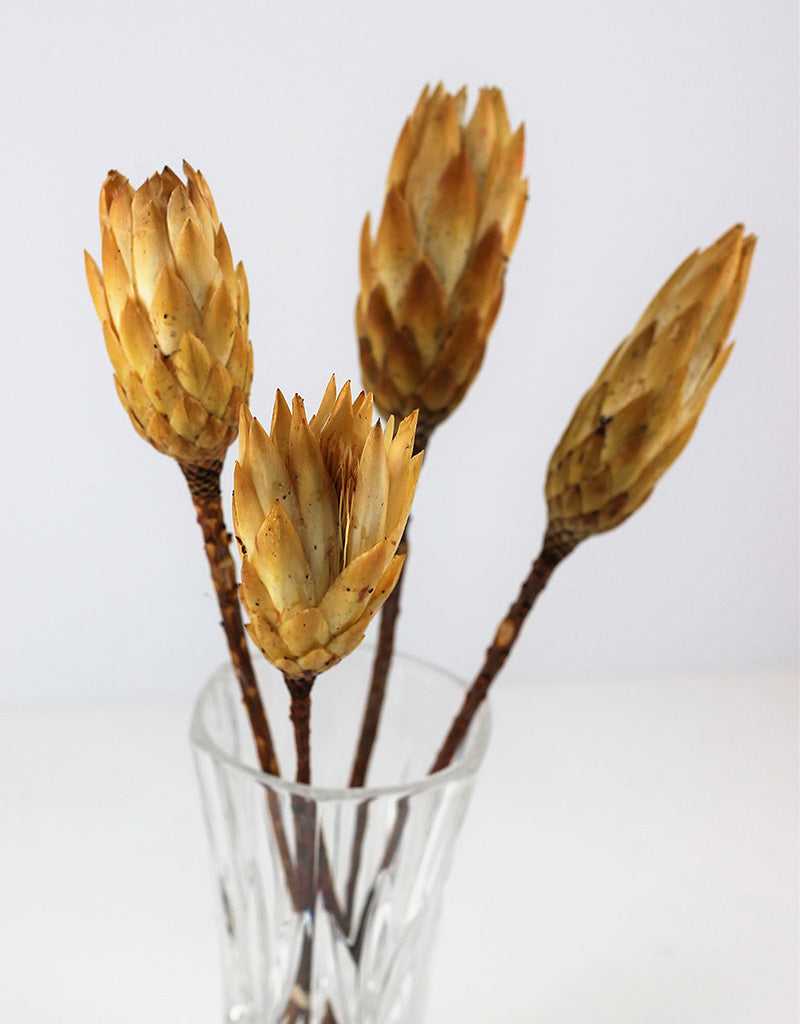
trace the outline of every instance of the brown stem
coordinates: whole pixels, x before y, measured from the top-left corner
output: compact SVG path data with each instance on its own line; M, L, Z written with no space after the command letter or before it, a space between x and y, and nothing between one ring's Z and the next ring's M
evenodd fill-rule
M505 662L525 619L556 566L578 543L573 539L547 533L543 547L522 587L518 596L497 629L493 643L487 651L483 667L465 696L462 706L430 771L431 774L448 766L458 749L478 708L484 699L491 683ZM399 847L409 810L408 801L405 797L398 806L392 831L385 847L380 869L385 870L392 862ZM374 887L368 895L352 947L354 959L358 960L363 942L365 924L375 897Z
M222 617L222 624L227 640L231 658L255 740L260 766L268 774L279 775L279 769L266 713L261 699L247 647L242 623L234 565L230 550L230 537L226 529L222 507L220 484L221 462L198 466L179 462L187 481L202 532L212 577Z
M349 784L353 787L364 786L377 733L385 697L386 683L393 654L396 625L400 609L400 596L403 577L408 560L408 535L411 524L408 520L397 553L405 555L405 563L394 589L382 607L378 643L374 659L371 681ZM429 442L431 429L418 420L414 443L413 455L421 454Z
M504 664L520 632L523 623L556 566L575 546L575 541L550 542L546 536L542 550L536 559L515 600L497 629L493 642L487 650L483 665L468 692L430 771L431 774L448 766L451 762L464 738L473 718L484 699L492 682Z
M396 625L400 609L400 597L405 568L405 564L396 584L382 607L378 643L373 664L371 681L363 716L356 754L350 776L349 787L360 787L365 784L368 768L376 738L385 697L387 678L393 654ZM396 553L408 556L408 524Z
M394 640L400 608L400 596L409 550L408 535L411 524L408 519L397 553L403 554L406 561L394 589L385 602L381 611L378 643L373 664L371 680L349 783L350 787L360 787L365 784L385 699L386 685L394 650ZM352 919L356 887L369 811L368 804L362 803L358 808L351 852L350 868L345 897L348 932ZM432 429L418 419L413 454L419 454L428 446Z
M311 779L310 750L310 730L311 690L316 676L300 677L290 677L284 673L284 678L291 697L291 705L290 716L294 729L297 757L296 782L310 785Z

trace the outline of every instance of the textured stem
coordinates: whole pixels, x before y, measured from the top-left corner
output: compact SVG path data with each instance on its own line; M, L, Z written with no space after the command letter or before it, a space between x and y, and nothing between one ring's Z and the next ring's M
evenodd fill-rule
M245 638L240 609L234 564L230 551L230 537L224 522L220 486L221 461L202 466L179 463L187 481L204 539L206 552L222 617L222 623L234 668L253 733L260 765L264 772L278 776L279 769L266 713L259 692Z
M487 650L483 665L470 688L431 769L431 773L441 770L450 764L466 734L475 714L486 696L492 682L504 664L519 634L524 621L556 566L575 547L575 542L550 543L546 537L545 543L522 586L516 600L511 604L505 617L498 627L492 644Z
M400 609L400 596L405 570L405 563L396 584L382 607L378 643L373 664L371 681L363 716L357 748L349 783L350 787L360 787L364 785L376 738L386 692L386 684L393 654L396 625ZM409 525L407 523L403 538L398 546L397 553L408 557L408 539Z
M304 677L291 677L284 674L284 678L291 697L291 705L290 716L294 729L297 757L296 782L310 785L311 779L310 750L310 730L311 690L316 676Z

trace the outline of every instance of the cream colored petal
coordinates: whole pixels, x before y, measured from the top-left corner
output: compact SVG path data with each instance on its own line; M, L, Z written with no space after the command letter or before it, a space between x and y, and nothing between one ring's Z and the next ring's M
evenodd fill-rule
M388 542L382 541L353 561L341 572L319 604L319 609L325 615L332 637L348 628L365 610L384 572L390 556Z
M202 313L210 297L213 288L222 281L222 276L213 253L206 245L197 221L192 218L186 218L179 235L172 242L177 273L185 284L197 309ZM171 209L177 197L182 194L175 190L169 205Z
M207 350L202 341L187 330L181 337L177 350L172 353L171 362L180 383L186 392L199 400L202 396L208 383L211 367L211 359Z
M227 236L222 226L220 224L215 236L213 251L228 289L232 295L236 295L239 287L236 269L234 265L230 247Z
M443 172L461 147L460 131L454 98L446 93L439 103L433 104L422 134L417 151L408 170L405 194L418 233L422 232L434 194Z
M129 277L133 275L132 252L132 202L134 193L132 187L126 182L126 187L118 189L113 197L108 210L107 225L113 233L118 246Z
M491 98L491 90L482 87L472 116L464 129L464 145L474 171L479 189L482 189L491 160L496 147L497 127L495 108Z
M285 460L288 453L289 437L291 426L291 412L282 392L278 388L273 407L270 431L270 437L281 457Z
M390 308L395 310L405 290L408 279L414 267L423 255L409 205L398 188L392 188L387 195L372 254L374 270L385 289Z
M239 388L245 394L249 393L250 382L252 378L252 348L245 331L240 325L235 329L233 345L226 366L235 387Z
M321 454L318 441L301 414L292 418L287 465L300 516L295 521L313 575L314 601L318 602L328 588L338 567L338 537L339 533L337 503L329 475Z
M279 629L281 638L294 658L300 658L312 651L325 647L330 637L327 621L321 612L316 608L307 608L289 617L282 622Z
M428 102L430 87L426 85L418 99L414 114L406 120L397 142L390 164L386 187L387 191L395 185L405 181L410 166L418 147L423 111Z
M154 408L159 414L168 418L172 413L177 403L183 395L183 389L176 377L159 354L155 354L142 378L142 384Z
M313 591L310 567L304 555L301 542L293 525L280 503L275 503L269 511L265 520L257 535L253 552L249 556L257 573L266 587L281 618L313 604Z
M249 326L250 308L250 300L248 283L243 263L240 261L236 267L236 279L238 287L238 293L237 311L240 322L247 328Z
M258 648L271 663L279 667L289 658L288 650L278 634L265 619L258 617L252 619L246 626L249 635Z
M311 651L297 659L297 665L302 672L310 672L317 674L333 666L339 660L326 648L319 648Z
M149 308L151 324L155 333L159 347L164 355L168 356L175 352L187 332L199 337L202 329L199 313L186 286L177 275L171 265L165 265L162 270L154 290Z
M499 223L505 237L518 210L518 198L524 158L524 126L520 125L498 163L496 174L486 185L486 197L476 234L480 238L492 224Z
M106 298L102 275L93 258L84 249L85 271L91 296L96 312L101 324L105 321L111 321L111 316Z
M226 286L224 280L220 279L210 292L203 316L202 333L210 352L218 362L225 365L230 361L239 323L233 297Z
M350 381L347 381L340 391L333 409L327 421L322 427L320 438L320 444L323 452L327 451L334 438L350 438L355 436L355 425L351 395Z
M466 151L462 150L453 159L445 170L436 188L422 232L423 246L436 271L446 293L451 293L463 271L472 247L475 231L478 206L478 188L476 179Z
M359 463L355 493L352 505L347 558L352 562L384 538L385 534L389 478L389 467L380 423L376 423L366 441Z
M283 507L287 515L293 522L297 522L300 516L299 509L286 463L271 438L264 430L258 420L253 418L249 426L249 433L246 449L246 459L240 460L251 479L263 510L266 514L277 503Z
M211 364L207 383L201 397L202 404L212 414L221 417L226 417L233 389L233 385L230 375L226 368L215 362ZM238 417L238 407L235 411Z
M658 387L678 369L688 365L693 350L697 342L701 313L701 305L696 303L669 322L659 326L652 344L646 354L644 372L648 387Z
M240 589L242 601L251 619L266 619L267 623L276 631L278 630L279 620L278 612L266 588L251 563L246 551L242 551L241 585Z
M187 441L194 443L200 435L208 420L208 414L199 402L188 394L184 394L178 402L169 418L170 425L177 435Z
M406 526L414 498L424 454L420 452L411 459L405 477L400 479L391 487L389 504L387 512L386 531L386 536L392 551L396 550Z
M203 205L208 212L212 220L214 228L218 229L220 225L219 219L211 191L203 175L200 171L193 168L185 159L183 162L183 169L188 181L191 195L191 190L195 190L200 197L202 197ZM197 205L195 200L192 196L192 201Z
M265 509L260 501L251 476L238 460L234 467L233 512L234 531L243 557L254 550L256 537L265 519Z
M328 383L317 412L314 415L309 422L309 427L314 435L319 438L322 430L330 417L336 402L337 393L335 377L333 374Z
M150 307L157 287L165 267L172 265L173 260L172 253L167 236L165 220L151 197L150 188L143 186L135 193L132 204L133 230L132 245L134 282L137 294L146 306Z
M144 376L153 360L159 356L156 340L149 323L139 305L130 297L124 305L120 317L119 337L122 350L128 362L140 377Z
M376 281L371 233L371 218L367 213L362 226L359 247L359 278L362 295L368 295L374 286Z
M115 238L111 230L104 230L102 237L102 249L103 283L111 319L116 329L119 330L121 312L129 298L134 297L133 286Z

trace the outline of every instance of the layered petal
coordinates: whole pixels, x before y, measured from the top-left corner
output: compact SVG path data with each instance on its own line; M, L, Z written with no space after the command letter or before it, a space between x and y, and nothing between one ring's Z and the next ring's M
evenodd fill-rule
M413 455L416 414L384 430L374 421L372 396L362 393L352 400L349 383L338 392L332 378L316 414L307 419L302 399L296 396L290 409L279 392L276 401L269 435L246 409L242 409L238 459L234 473L233 519L242 557L242 599L251 620L248 630L267 658L288 675L298 677L330 667L359 643L368 624L395 584L403 561L395 553L407 521L422 457Z
M551 545L570 545L590 535L612 529L640 507L662 475L688 443L706 399L731 350L726 340L743 295L755 243L755 236L745 236L743 227L738 224L703 252L695 252L679 266L650 303L629 337L614 351L596 381L581 400L550 461L545 488L549 511L548 534Z
M86 255L87 280L114 369L118 393L138 432L159 450L188 464L201 465L219 462L236 435L240 406L247 400L252 376L252 349L248 337L249 305L245 273L240 263L236 269L207 184L201 174L185 164L186 184L167 167L135 190L120 172L110 171L100 193L102 270Z
M515 244L525 207L528 183L522 176L524 133L522 126L512 133L500 89L481 89L473 115L464 123L465 89L452 96L440 84L432 91L426 86L398 139L389 173L384 208L373 242L369 217L361 233L359 267L361 288L355 314L363 378L383 416L404 416L419 409L418 448L433 428L450 414L465 394L480 367L487 339L502 300L504 270ZM459 344L446 344L455 337Z

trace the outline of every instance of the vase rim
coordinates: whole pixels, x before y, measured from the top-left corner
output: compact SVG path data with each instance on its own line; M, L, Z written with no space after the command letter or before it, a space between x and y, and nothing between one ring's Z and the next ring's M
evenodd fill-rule
M217 668L204 684L194 703L190 724L189 738L192 745L265 786L302 799L328 802L363 801L386 797L397 798L444 786L475 775L486 752L491 726L491 712L488 698L483 701L453 762L446 768L435 773L398 783L357 787L341 787L299 783L287 778L271 775L237 758L212 738L203 718L203 707L207 697L221 678L232 676L232 666L226 662ZM455 674L430 661L400 652L394 657L407 665L418 666L448 679L465 694L469 685ZM362 648L370 649L373 645L364 644Z

